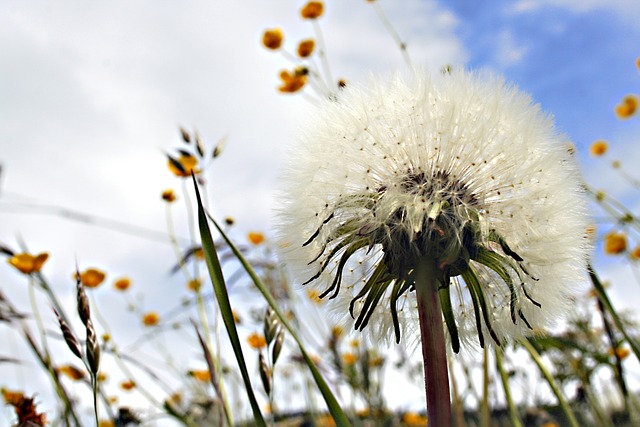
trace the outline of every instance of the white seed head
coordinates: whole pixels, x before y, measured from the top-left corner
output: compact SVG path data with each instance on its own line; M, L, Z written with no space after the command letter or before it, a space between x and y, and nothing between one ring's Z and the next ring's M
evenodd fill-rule
M417 71L412 78L375 79L366 87L347 87L336 100L325 100L309 120L294 148L285 176L277 219L283 256L298 282L318 289L340 315L377 339L387 339L402 333L414 341L419 328L411 273L416 262L425 254L436 260L443 274L442 285L448 288L456 326L461 342L502 342L551 325L569 306L571 294L583 280L589 243L585 236L587 220L580 175L575 161L566 149L566 139L557 134L552 121L526 94L490 75L459 71L431 76ZM481 296L468 281L478 280Z

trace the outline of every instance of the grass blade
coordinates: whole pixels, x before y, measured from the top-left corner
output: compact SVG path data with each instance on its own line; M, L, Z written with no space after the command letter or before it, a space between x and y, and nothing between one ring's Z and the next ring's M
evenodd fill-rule
M201 239L207 267L209 272L213 287L220 310L221 315L231 342L234 353L238 363L250 403L256 425L267 427L259 407L252 387L233 316L229 298L221 268L208 223L197 184L194 176L192 175L197 199L198 211L198 221Z

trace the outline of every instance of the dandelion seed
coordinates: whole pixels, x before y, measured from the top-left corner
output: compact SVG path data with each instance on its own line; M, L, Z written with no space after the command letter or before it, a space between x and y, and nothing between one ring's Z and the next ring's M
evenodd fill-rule
M326 100L309 120L284 177L284 189L279 213L280 241L278 245L299 282L318 290L321 298L334 299L332 308L341 319L379 341L407 334L409 342L415 342L419 332L415 282L416 267L427 257L435 262L443 315L454 351L460 343L499 344L548 326L566 312L575 285L583 282L589 243L583 234L587 225L585 200L575 159L566 149L566 141L558 135L551 120L528 96L493 76L451 70L448 74L373 81L369 88L346 87L335 100Z
M23 253L19 254L15 254L8 259L8 263L17 269L24 274L30 274L39 272L48 258L48 253L41 253L35 256L27 253Z

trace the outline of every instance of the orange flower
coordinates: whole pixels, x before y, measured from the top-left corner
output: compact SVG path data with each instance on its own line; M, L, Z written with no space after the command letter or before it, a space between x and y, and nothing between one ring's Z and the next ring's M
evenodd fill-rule
M15 406L16 405L23 399L24 399L24 395L22 392L9 390L4 388L3 387L0 391L6 404Z
M640 246L637 246L631 251L630 256L634 261L640 260Z
M181 153L178 159L172 158L174 157L169 157L168 164L169 170L175 175L179 177L190 177L192 172L197 175L200 171L197 167L198 162L196 158L192 155L188 153Z
M106 381L108 377L106 373L102 372L99 372L97 376L97 380L100 382L102 382Z
M428 422L427 417L414 412L406 412L402 418L403 423L409 426L425 426Z
M147 313L143 315L142 321L144 325L150 327L155 326L159 323L160 319L158 313L152 311Z
M197 292L201 289L202 283L201 279L196 278L192 279L187 282L187 289L193 292Z
M84 379L86 375L84 371L72 365L64 365L57 368L57 372L65 375L69 378L76 381Z
M322 15L324 6L322 2L316 1L309 1L301 10L301 15L303 19L316 19Z
M348 352L350 353L344 353L342 356L343 363L349 366L353 365L357 361L357 357L354 353Z
M596 157L604 155L606 153L608 146L607 142L603 140L599 140L597 141L596 141L591 145L590 150L591 155Z
M258 350L263 348L266 347L266 342L265 338L261 335L257 333L253 332L247 339L247 341L252 348Z
M281 71L279 76L282 81L282 85L277 89L282 93L294 93L299 91L305 86L307 82L307 78L308 70L304 68L298 68L294 70L293 74L286 70Z
M626 95L622 100L620 104L615 107L615 112L617 116L621 119L626 119L634 115L638 107L638 97L635 95Z
M88 288L95 288L99 286L105 279L106 275L103 271L93 268L89 268L80 274L80 280L83 285Z
M21 272L25 274L30 274L35 273L40 271L43 265L49 257L48 253L41 253L35 256L27 253L22 253L14 255L8 260L9 264L16 268Z
M167 189L162 192L162 199L168 202L169 203L171 203L175 201L177 197L172 189Z
M319 293L317 290L313 289L307 289L306 293L309 299L316 304L320 304L324 301L319 297Z
M315 41L312 39L307 39L302 41L298 44L297 53L301 58L306 58L310 56L314 51L315 45Z
M607 234L604 238L604 252L609 255L614 255L619 254L625 251L627 247L627 241L625 233L616 232L612 232Z
M265 237L263 233L257 232L249 232L247 236L249 242L255 245L259 245L265 241Z
M6 403L14 407L18 420L16 425L21 426L43 427L47 424L46 415L44 414L40 414L36 411L36 407L33 403L34 399L25 397L23 393L9 391L5 389L2 389L2 393Z
M199 381L203 382L207 382L211 380L210 372L207 370L192 370L188 372L188 375Z
M113 285L116 290L122 291L126 291L131 285L131 280L127 277L122 277L114 282L114 285Z
M111 338L110 334L106 333L105 332L102 336L102 339L104 342L105 343L109 342L111 339Z
M120 386L123 390L128 391L129 391L133 390L136 386L135 382L132 380L128 380L121 382Z
M267 49L276 50L280 48L282 44L284 36L282 30L279 28L275 28L271 29L266 29L263 35L262 42L263 46L267 48Z
M630 351L628 348L624 347L617 347L615 350L615 354L622 360L629 356L630 355ZM614 351L611 347L608 351L608 355L612 356L614 355Z

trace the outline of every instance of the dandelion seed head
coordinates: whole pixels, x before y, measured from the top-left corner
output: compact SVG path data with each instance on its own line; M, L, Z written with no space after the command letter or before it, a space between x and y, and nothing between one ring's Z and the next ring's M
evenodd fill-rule
M581 282L590 244L584 233L587 223L580 176L565 139L555 131L552 120L525 93L491 75L454 71L448 74L374 80L366 87L349 86L334 100L326 100L309 120L292 152L291 162L283 178L282 203L278 212L282 253L299 282L318 290L322 298L335 299L330 305L347 324L368 332L371 338L387 340L400 334L415 342L419 328L411 275L417 261L426 254L435 259L447 285L461 342L478 342L479 331L486 341L502 342L550 324L565 310L576 284ZM484 310L475 310L468 280L475 278L485 299Z

